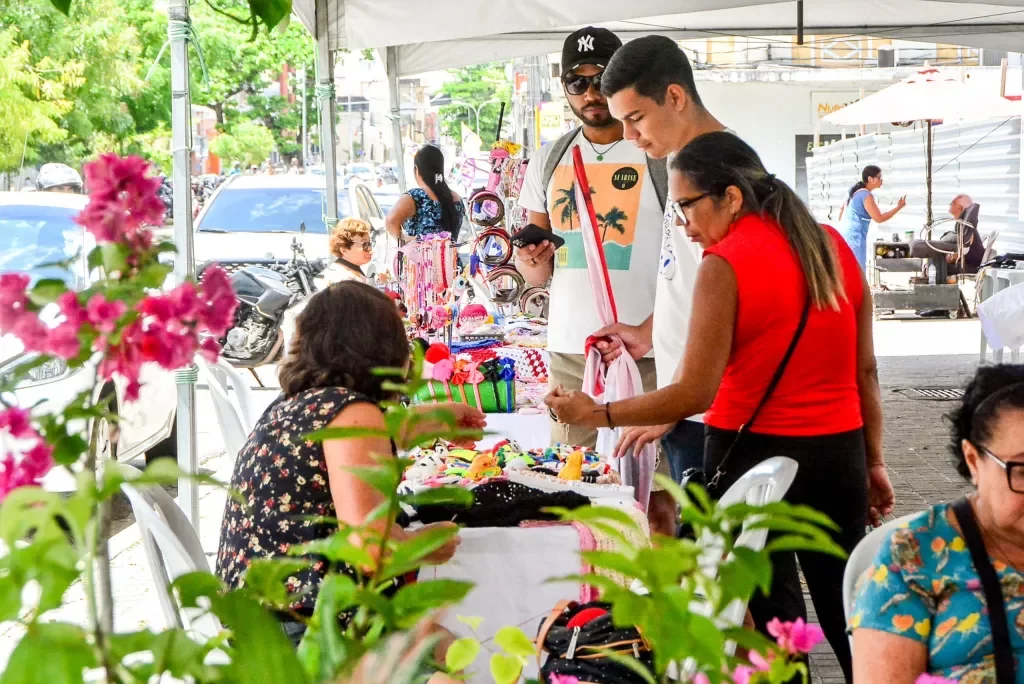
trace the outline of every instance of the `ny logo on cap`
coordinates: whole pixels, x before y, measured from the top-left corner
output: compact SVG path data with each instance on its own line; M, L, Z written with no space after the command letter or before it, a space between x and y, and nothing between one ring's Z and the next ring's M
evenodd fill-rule
M583 35L578 40L578 51L583 52L594 51L594 35Z

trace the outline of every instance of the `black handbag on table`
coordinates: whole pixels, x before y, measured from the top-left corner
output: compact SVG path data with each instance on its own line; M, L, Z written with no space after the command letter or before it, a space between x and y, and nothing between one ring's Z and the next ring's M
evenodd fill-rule
M973 563L980 580L991 625L996 675L995 684L1016 684L1016 664L1010 639L1004 598L999 580L991 562L971 506L967 499L962 499L952 504L952 509L957 519L961 532L972 558Z
M551 674L574 676L582 683L603 684L644 684L646 680L641 675L609 658L605 653L610 652L633 658L647 669L654 676L653 656L649 645L636 627L618 628L612 624L611 604L599 602L580 604L563 600L539 626L536 642L538 659L545 650L549 655L540 669L541 681L546 682ZM575 617L588 610L596 615L579 626L569 626Z
M720 479L725 474L727 464L740 441L749 430L775 391L785 372L806 327L811 307L811 297L808 293L798 325L789 345L774 374L770 380L760 401L754 410L749 420L740 427L732 443L724 456L717 466L714 473L709 480L705 468L691 468L684 471L681 477L681 484L685 491L688 484L695 483L705 488L713 499L717 499L720 494L717 490Z

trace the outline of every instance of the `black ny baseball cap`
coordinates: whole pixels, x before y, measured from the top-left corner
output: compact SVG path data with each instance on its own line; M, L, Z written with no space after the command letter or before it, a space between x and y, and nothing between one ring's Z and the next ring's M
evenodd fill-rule
M580 29L569 35L563 46L561 62L562 77L574 71L579 66L590 64L605 67L613 55L624 43L609 29L591 27Z

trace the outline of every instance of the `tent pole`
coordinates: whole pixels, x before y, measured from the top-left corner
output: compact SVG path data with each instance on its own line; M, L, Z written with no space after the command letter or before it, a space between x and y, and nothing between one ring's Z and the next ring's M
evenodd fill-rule
M187 30L190 24L188 0L171 0L168 10L171 67L174 238L177 254L174 263L175 284L180 284L195 276L191 184L191 110ZM196 446L196 388L196 368L193 363L192 368L176 372L177 394L177 456L179 468L192 477L198 473L198 460ZM180 478L178 484L178 504L194 528L198 529L199 521L198 483L192 478Z
M407 188L405 169L404 147L402 141L400 98L398 83L399 76L398 51L398 46L388 46L386 50L386 67L388 76L391 111L393 143L400 192L404 193ZM479 128L479 119L477 124Z
M316 0L315 9L317 76L317 96L319 100L319 122L325 179L325 222L329 229L338 222L337 141L336 100L334 86L334 54L330 47L329 38L330 26L328 8L329 4L328 0Z
M928 239L931 239L931 232L933 220L932 203L932 184L933 150L932 121L928 119L926 130L927 141L926 146L927 153L926 158L926 179L927 183L926 212L926 222Z

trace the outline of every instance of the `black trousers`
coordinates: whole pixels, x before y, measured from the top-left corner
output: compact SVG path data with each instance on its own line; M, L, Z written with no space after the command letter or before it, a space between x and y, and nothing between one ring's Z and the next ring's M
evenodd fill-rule
M865 535L868 505L865 444L862 429L850 432L818 437L786 437L747 433L737 446L719 483L719 491L724 492L748 470L769 457L784 456L794 459L800 465L796 477L784 500L794 504L805 504L829 516L841 529L832 536L848 554ZM774 617L784 621L806 618L807 613L797 569L797 558L803 572L819 622L844 672L847 682L852 682L852 657L846 630L842 594L845 561L826 554L807 552L784 552L773 554L773 581L770 595L755 594L749 607L758 630L766 634L766 624ZM706 432L705 468L712 474L735 439L736 433L707 426Z

